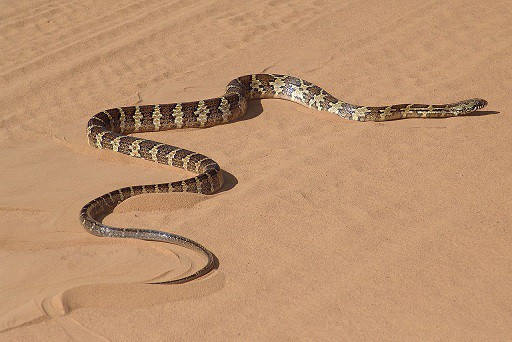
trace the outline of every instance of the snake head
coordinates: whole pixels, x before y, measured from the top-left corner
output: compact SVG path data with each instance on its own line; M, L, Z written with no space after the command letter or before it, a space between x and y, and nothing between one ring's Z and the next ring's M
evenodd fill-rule
M478 98L472 98L474 99L465 100L460 102L456 104L456 110L461 114L473 112L482 108L486 106L488 103L486 100Z

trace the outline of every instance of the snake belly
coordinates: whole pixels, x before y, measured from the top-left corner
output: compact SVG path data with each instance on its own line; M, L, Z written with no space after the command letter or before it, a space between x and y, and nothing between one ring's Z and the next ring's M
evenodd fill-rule
M150 193L189 192L204 194L213 194L223 186L223 178L220 166L212 159L204 155L178 147L128 135L132 133L150 132L193 127L203 128L230 122L245 115L248 100L264 98L279 98L289 100L322 111L330 112L346 119L358 121L384 121L408 118L433 118L457 116L483 108L487 104L485 100L476 98L449 104L436 105L414 104L402 104L380 107L353 105L337 99L323 89L305 80L292 76L272 74L254 74L239 77L229 82L225 94L221 97L191 102L123 107L109 109L98 113L89 120L87 126L87 135L89 144L97 148L111 150L135 157L182 168L195 173L196 176L184 180L167 183L132 186L111 191L87 203L80 212L80 221L86 230L96 236L130 238L165 242L183 246L201 253L206 257L206 264L194 273L175 280L154 283L183 283L207 274L214 268L214 255L200 244L183 236L156 230L112 227L102 223L101 218L112 212L119 203L136 195Z

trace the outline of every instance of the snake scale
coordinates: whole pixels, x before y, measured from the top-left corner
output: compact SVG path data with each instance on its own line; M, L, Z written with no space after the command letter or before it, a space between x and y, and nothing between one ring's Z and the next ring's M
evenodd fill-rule
M203 253L207 260L205 265L194 273L176 280L154 283L182 283L202 276L210 272L214 267L214 256L209 250L191 239L167 232L145 229L112 227L101 223L101 218L112 211L121 202L136 195L147 193L187 192L211 194L219 190L223 185L222 171L217 163L207 156L181 148L145 139L127 136L131 133L155 131L193 127L208 127L232 121L245 114L248 100L263 98L280 98L293 101L317 110L330 112L350 120L361 121L383 121L407 118L427 118L450 117L475 111L485 106L488 102L478 98L442 105L403 104L381 107L372 107L349 104L336 98L321 88L305 80L291 76L272 74L253 74L239 77L228 83L226 93L221 97L191 102L123 107L106 110L94 115L87 123L87 133L89 144L97 148L111 150L135 157L182 168L198 175L185 180L168 183L133 186L112 191L87 203L80 212L80 222L91 233L97 236L131 238L166 242L186 247Z

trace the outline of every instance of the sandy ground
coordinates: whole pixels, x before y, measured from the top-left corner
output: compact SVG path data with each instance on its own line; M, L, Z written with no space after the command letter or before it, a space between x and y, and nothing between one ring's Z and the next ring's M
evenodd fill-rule
M0 340L141 340L510 340L512 336L512 139L512 23L511 7L508 1L275 1L189 1L183 0L69 1L2 1L0 8L0 174ZM201 266L203 260L196 253L168 244L93 237L80 226L77 217L80 207L92 198L119 187L183 179L190 173L87 146L84 125L99 110L118 106L195 100L222 95L225 85L236 76L259 72L285 73L311 80L347 102L369 105L400 103L447 103L478 96L489 100L489 107L476 115L445 119L414 119L383 123L357 123L281 100L253 101L244 120L207 129L160 132L140 135L200 152L218 161L227 174L225 190L215 195L169 194L139 196L124 203L104 221L121 227L133 226L171 231L193 238L213 251L220 261L219 268L205 278L182 285L148 285L143 282L159 276L172 279Z

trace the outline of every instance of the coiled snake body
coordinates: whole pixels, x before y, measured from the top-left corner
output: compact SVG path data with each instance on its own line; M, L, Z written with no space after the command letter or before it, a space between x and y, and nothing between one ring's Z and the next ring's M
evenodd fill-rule
M221 97L193 102L123 107L103 111L93 116L87 124L87 133L89 144L97 148L113 150L128 155L178 167L197 173L197 176L185 180L168 183L133 186L112 191L87 203L80 212L80 222L91 233L98 236L132 238L172 243L196 250L204 254L207 258L206 265L193 274L164 283L181 283L197 278L210 272L214 267L214 255L200 244L185 237L161 231L132 228L118 228L105 225L98 218L111 212L121 202L133 196L146 193L187 192L211 194L219 190L223 184L222 172L218 164L207 156L177 147L145 139L128 136L129 133L155 131L192 127L208 127L232 121L244 115L248 100L262 98L280 98L290 100L309 107L330 112L347 119L359 121L383 121L407 118L431 118L456 116L483 108L488 102L478 98L442 105L402 104L383 107L372 107L352 105L337 99L318 86L306 81L292 76L269 74L254 74L236 78L229 83L225 94Z

